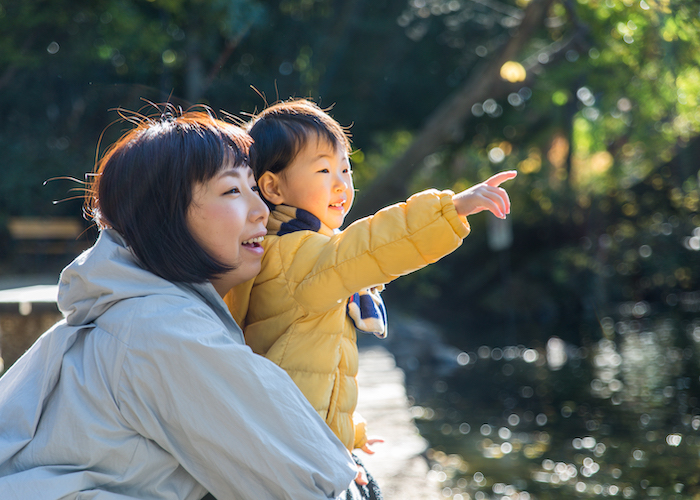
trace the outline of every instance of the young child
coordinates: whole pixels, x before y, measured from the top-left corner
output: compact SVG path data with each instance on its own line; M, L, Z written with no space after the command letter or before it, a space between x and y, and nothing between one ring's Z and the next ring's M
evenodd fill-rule
M364 293L436 261L455 250L471 230L465 217L487 209L502 219L511 211L507 193L498 185L516 176L515 172L501 172L484 182L456 195L449 191L428 190L411 196L406 202L390 206L339 231L353 202L354 192L351 167L349 162L350 142L344 129L319 107L307 100L293 100L272 105L251 120L249 132L254 141L251 151L251 165L262 196L272 207L267 228L269 232L261 243L264 248L262 270L255 279L232 290L225 299L235 319L244 330L246 342L254 352L265 356L287 371L317 411L349 450L359 448L371 454L364 424L354 412L357 401L358 350L356 344L356 325L362 325L362 318L350 318L349 312L357 311L357 299L362 296L359 309L376 306L375 324L369 328L380 336L385 334L383 307L377 293Z

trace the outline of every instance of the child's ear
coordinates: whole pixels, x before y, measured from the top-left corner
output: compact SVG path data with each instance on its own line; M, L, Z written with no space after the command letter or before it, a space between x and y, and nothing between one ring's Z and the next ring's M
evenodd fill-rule
M279 205L284 203L284 199L280 187L280 176L266 170L258 180L258 186L263 197L271 203L275 205Z

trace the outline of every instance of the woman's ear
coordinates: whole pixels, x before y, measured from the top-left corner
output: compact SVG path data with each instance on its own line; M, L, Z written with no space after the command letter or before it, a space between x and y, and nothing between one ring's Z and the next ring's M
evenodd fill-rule
M271 203L275 205L279 205L284 203L284 199L280 187L280 179L279 175L266 170L258 180L258 186L263 197Z

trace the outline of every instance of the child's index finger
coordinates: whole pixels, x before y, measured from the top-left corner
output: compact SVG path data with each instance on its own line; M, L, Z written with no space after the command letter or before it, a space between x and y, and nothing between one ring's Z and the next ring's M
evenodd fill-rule
M498 186L504 182L512 179L517 176L517 171L513 170L509 170L511 171L507 171L499 172L488 179L483 183L496 188Z

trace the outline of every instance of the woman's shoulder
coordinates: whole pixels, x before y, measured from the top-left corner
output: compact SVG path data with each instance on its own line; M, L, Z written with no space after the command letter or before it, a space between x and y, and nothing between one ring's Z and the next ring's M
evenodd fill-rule
M128 298L115 304L96 321L97 326L126 344L129 348L146 349L164 342L175 342L178 338L190 336L201 330L219 330L223 333L226 329L211 307L193 296L166 294L153 294L148 296Z

